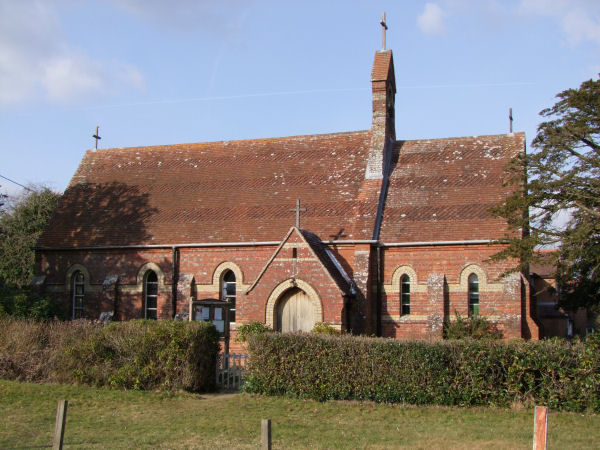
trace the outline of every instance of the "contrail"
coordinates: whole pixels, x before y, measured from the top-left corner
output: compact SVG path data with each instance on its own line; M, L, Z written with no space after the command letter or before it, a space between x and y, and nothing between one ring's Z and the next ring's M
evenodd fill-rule
M173 99L157 100L107 105L100 105L87 107L82 109L87 110L109 108L114 108L169 104L177 104L197 102L203 102L219 100L229 100L249 98L268 97L290 95L294 95L337 92L354 92L371 90L365 86L364 88L342 88L320 89L284 91L248 94L217 96L196 97L181 99ZM531 85L536 84L533 82L509 82L505 83L487 83L465 84L414 85L397 86L397 89L429 89L452 88L502 87Z
M485 87L506 87L515 86L534 85L534 82L505 82L503 83L486 83L464 84L450 84L428 85L417 85L401 86L397 86L397 89L420 89L453 88L462 88Z
M87 109L113 108L148 105L169 104L174 104L194 102L237 99L274 96L292 95L318 93L335 92L342 92L367 90L370 88L341 88L337 89L317 89L309 90L283 91L267 93L243 94L239 95L199 97L183 99L161 100L156 100L144 102L138 102L109 105L101 105L85 108Z

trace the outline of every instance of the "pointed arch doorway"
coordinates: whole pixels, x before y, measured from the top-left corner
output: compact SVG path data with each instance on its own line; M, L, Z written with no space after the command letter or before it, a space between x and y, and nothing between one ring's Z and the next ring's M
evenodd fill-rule
M295 287L285 291L277 301L275 307L275 329L280 332L298 332L296 331L310 332L314 328L315 322L315 314L313 302L310 296L300 288Z

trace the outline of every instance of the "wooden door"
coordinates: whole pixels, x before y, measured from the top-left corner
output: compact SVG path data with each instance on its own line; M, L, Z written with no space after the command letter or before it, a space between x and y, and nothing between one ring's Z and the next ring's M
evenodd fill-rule
M310 332L314 327L314 310L312 302L309 296L301 289L295 288L285 292L277 303L276 308L277 325L276 327L277 331L286 332L292 332L299 331Z

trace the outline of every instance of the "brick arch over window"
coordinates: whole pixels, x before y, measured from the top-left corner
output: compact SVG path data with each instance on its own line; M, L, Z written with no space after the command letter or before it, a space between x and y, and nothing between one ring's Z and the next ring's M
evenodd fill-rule
M298 288L305 292L310 298L312 302L314 310L314 323L323 322L322 303L316 291L309 284L302 280L297 279L293 282L290 278L277 286L271 293L267 301L266 308L266 316L265 321L267 326L274 328L275 320L275 305L284 292L292 288Z
M477 275L478 279L479 287L480 291L490 290L488 284L487 275L483 268L476 264L472 264L467 266L461 271L460 280L459 287L460 285L460 292L468 292L468 286L469 276L473 274Z
M65 282L65 289L69 296L71 305L70 306L71 311L70 316L73 319L81 318L85 317L85 296L90 293L90 276L85 266L78 264L74 264L67 270Z
M164 274L161 269L158 265L152 262L148 262L141 266L138 272L136 284L137 284L138 288L142 288L144 281L146 273L151 270L155 272L157 276L158 280L158 288L159 292L165 290L164 278Z
M405 265L403 266L399 266L394 272L392 276L392 286L399 286L403 275L407 275L409 277L410 281L411 292L416 292L418 283L417 282L417 275L413 268L409 266Z
M84 289L86 293L90 291L90 275L86 267L80 264L74 264L66 271L65 284L65 292L71 293L73 276L75 272L80 271L84 276Z
M229 261L225 261L217 266L213 273L213 286L220 286L223 275L230 269L235 275L237 292L242 292L243 277L243 273L237 264Z

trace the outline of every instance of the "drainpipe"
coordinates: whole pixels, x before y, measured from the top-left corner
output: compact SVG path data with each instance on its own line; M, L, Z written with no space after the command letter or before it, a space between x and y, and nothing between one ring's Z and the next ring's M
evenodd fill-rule
M172 318L174 319L177 313L176 309L177 303L177 292L178 274L179 252L177 247L173 245L172 250Z
M382 256L381 247L377 244L376 251L377 264L376 287L376 335L381 337L382 333L381 321L382 311L382 298L381 294L382 274Z

